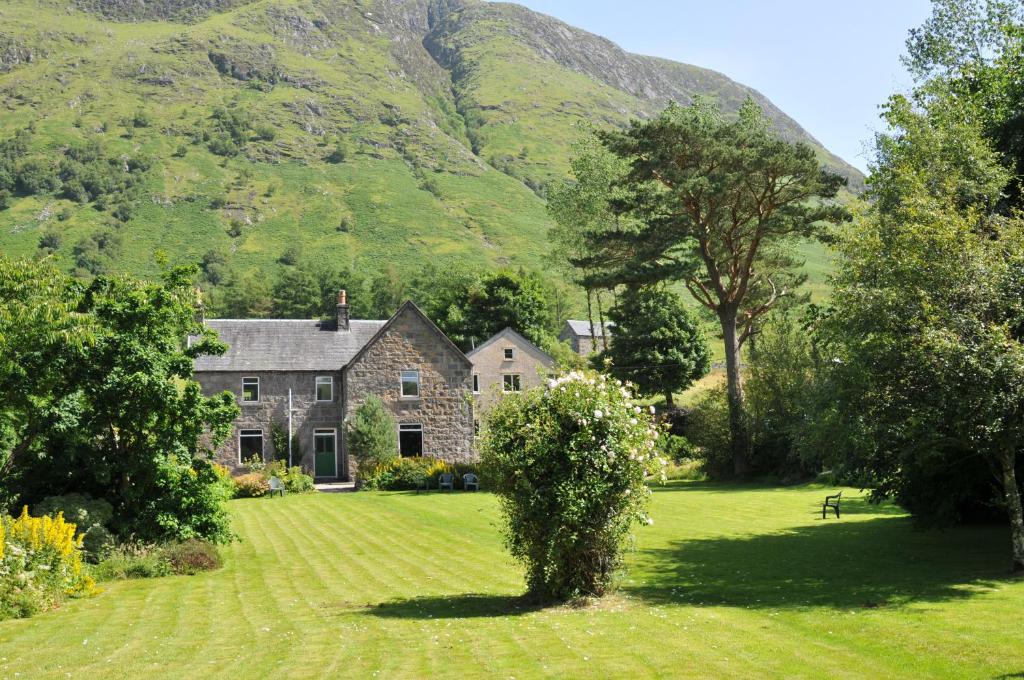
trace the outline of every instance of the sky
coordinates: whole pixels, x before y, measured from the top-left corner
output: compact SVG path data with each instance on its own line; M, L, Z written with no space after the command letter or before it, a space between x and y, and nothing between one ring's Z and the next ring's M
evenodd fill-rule
M516 0L521 4L610 39L631 52L667 58L716 70L741 83L759 90L827 147L863 171L869 159L866 147L875 131L880 129L879 108L893 92L906 92L912 84L900 62L908 29L921 25L930 14L930 0L861 0L842 2L833 0Z

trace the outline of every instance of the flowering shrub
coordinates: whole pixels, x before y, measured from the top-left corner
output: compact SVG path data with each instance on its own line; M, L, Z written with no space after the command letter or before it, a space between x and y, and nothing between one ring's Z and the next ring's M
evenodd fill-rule
M64 521L61 513L55 516L31 517L26 506L19 518L0 516L0 618L25 617L57 605L66 597L88 596L95 592L94 580L83 571L82 556L82 537L76 537L76 525Z
M233 478L235 498L251 498L265 496L269 491L269 481L260 473L255 472L237 476Z
M648 411L635 404L628 386L595 373L574 371L552 380L546 386L507 396L489 413L482 451L483 469L490 487L499 497L506 523L505 538L512 555L526 564L528 590L537 597L560 600L605 594L622 562L622 553L633 525L653 523L644 510L650 490L644 482L653 476L663 476L664 461L655 451L659 433Z
M430 457L397 457L377 465L364 482L363 488L382 490L414 490L425 482L428 488L436 489L441 474L452 473L454 480L454 488L458 489L462 487L462 475L471 472L479 475L476 465L462 463L453 464L443 460Z

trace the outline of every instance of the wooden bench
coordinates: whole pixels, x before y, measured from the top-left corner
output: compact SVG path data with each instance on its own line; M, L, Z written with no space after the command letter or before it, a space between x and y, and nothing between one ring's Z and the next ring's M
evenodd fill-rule
M830 508L834 510L837 520L840 516L840 502L842 493L841 491L834 495L827 495L823 504L822 511L822 516L825 520L827 511Z

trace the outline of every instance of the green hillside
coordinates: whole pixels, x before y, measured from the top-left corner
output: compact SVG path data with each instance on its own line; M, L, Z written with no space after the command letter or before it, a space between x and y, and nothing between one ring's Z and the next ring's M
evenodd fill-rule
M0 11L0 145L25 128L32 133L6 145L16 187L0 214L0 250L25 257L44 249L69 270L155 272L154 252L163 250L174 263L217 251L233 269L273 275L285 250L297 251L302 262L344 264L367 272L457 261L487 268L508 265L542 268L549 220L544 207L545 187L564 176L570 146L584 122L608 127L657 112L667 101L705 93L732 110L748 95L758 98L782 135L815 143L823 160L859 183L859 174L816 144L799 126L757 93L706 69L627 54L605 40L517 6L465 0L163 0L141 4L129 0L7 0Z

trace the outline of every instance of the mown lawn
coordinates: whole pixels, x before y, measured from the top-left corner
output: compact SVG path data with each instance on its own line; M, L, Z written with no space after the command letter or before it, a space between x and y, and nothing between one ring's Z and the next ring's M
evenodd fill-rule
M620 594L589 608L532 608L520 602L521 572L505 555L498 536L495 498L488 494L330 494L233 502L241 541L227 548L225 569L205 575L111 584L102 595L29 620L0 623L0 677L176 678L181 677L641 677L1017 677L1024 672L1024 583L1007 577L1008 533L993 527L919 533L897 509L870 506L854 495L842 520L820 520L821 487L771 488L678 482L657 490L653 506L654 526L641 530Z

